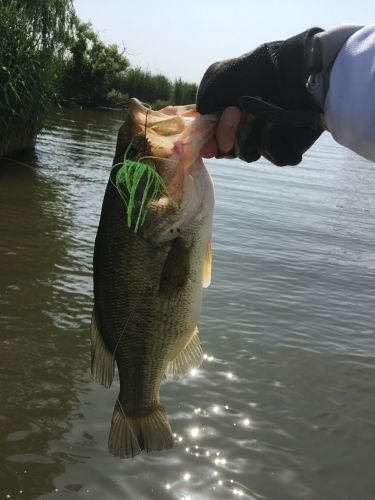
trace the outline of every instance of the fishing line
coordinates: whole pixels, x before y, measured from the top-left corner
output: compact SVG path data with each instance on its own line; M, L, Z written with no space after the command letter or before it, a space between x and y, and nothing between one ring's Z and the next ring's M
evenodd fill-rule
M147 171L147 178L136 223L134 227L134 232L137 232L138 228L144 223L147 214L147 210L146 200L150 190L152 189L150 197L147 204L157 199L164 194L177 206L177 203L171 199L164 181L153 164L144 163L143 160L147 160L158 159L166 161L173 161L175 160L153 156L139 156L132 160L128 159L128 154L133 144L130 142L124 154L124 161L114 165L112 169L117 166L121 165L116 174L115 182L110 175L110 180L125 203L127 210L127 223L129 228L131 228L132 218L132 214L135 207L135 196L140 180ZM128 317L113 352L112 361L115 361L115 354L120 342L123 337L130 318ZM147 142L147 130L148 110L145 119L144 137Z
M7 161L15 163L20 165L21 166L26 167L33 170L36 170L36 167L18 160L16 160L12 158L7 157L3 157L0 159Z
M112 359L113 363L115 360L115 354L121 340L125 333L125 330L129 322L129 317L128 317L126 322L123 328L123 330L116 344L115 348L113 352Z

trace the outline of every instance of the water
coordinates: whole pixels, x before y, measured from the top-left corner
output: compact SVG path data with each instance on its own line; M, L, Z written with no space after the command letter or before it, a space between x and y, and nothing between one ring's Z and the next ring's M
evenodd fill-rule
M0 444L0 499L228 499L232 498L333 500L375 498L375 427L375 346L374 323L375 262L375 166L336 145L327 134L311 149L300 167L279 169L261 161L255 165L213 160L207 162L215 181L216 202L213 247L213 282L205 292L200 330L207 358L199 371L184 381L163 383L161 395L177 441L173 450L121 460L108 456L106 444L118 383L108 390L90 381L89 328L92 305L92 250L120 118L108 113L74 110L52 115L33 157L24 159L27 165L3 162L0 169Z

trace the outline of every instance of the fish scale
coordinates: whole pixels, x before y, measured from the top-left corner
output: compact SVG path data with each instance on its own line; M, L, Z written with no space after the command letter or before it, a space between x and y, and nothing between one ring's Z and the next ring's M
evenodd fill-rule
M122 457L131 457L143 450L148 451L165 449L173 446L173 435L164 410L160 404L159 393L162 376L183 376L193 367L199 366L203 359L196 327L200 310L202 287L207 285L210 262L210 246L213 200L212 182L199 156L200 146L214 130L215 118L202 117L200 126L194 128L194 142L189 145L189 127L193 122L191 106L188 119L171 120L169 115L158 112L157 128L161 135L156 132L151 118L146 140L141 140L139 134L144 132L147 113L139 101L131 100L128 118L120 130L114 164L106 190L94 249L94 309L92 327L92 372L95 380L109 388L114 374L114 360L117 365L120 382L120 390L113 414L109 439L109 453ZM160 167L169 193L167 198L150 201L144 224L136 233L128 224L124 198L120 196L113 181L121 165L119 161L135 136L132 154L152 154L154 146L160 157L155 159L156 168ZM188 147L174 147L180 136ZM163 120L169 121L163 130Z

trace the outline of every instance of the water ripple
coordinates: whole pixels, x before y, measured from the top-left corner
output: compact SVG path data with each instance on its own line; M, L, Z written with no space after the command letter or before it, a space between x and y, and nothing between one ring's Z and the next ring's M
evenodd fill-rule
M185 380L162 383L161 400L169 415L175 438L175 448L163 453L143 454L125 462L107 455L107 439L113 407L119 387L117 380L109 391L89 381L89 328L92 305L92 254L103 194L112 160L120 117L101 112L69 110L55 114L39 139L35 155L24 159L24 164L5 163L0 170L0 307L1 363L0 372L1 424L0 493L3 498L66 498L221 499L236 498L263 499L314 499L372 498L375 425L374 406L375 337L373 323L375 276L375 186L373 165L336 146L326 134L309 152L300 167L279 169L262 160L251 166L238 161L208 161L215 182L216 200L213 253L213 282L205 293L200 328L205 354L204 365Z

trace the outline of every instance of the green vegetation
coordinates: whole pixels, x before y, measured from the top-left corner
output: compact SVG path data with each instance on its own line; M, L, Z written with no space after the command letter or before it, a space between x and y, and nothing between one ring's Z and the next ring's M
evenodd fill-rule
M152 75L149 71L144 71L137 67L138 68L129 68L127 72L118 80L118 85L121 92L131 97L136 97L143 101L146 101L153 104L158 100L160 107L171 103L173 94L173 85L164 75Z
M75 15L72 0L0 0L0 157L33 147L37 133L40 131L48 106L54 97L59 103L76 102L81 105L96 106L125 106L128 98L134 96L151 104L157 109L169 104L182 104L195 102L196 85L179 80L172 82L162 74L153 75L139 68L131 68L125 54L116 45L103 43L94 31L89 23L82 23Z
M68 45L69 54L65 62L65 70L59 95L62 100L75 100L82 105L98 105L123 106L129 97L136 97L151 104L156 108L161 108L168 104L185 104L194 102L197 88L196 84L184 82L180 79L173 83L162 74L154 75L137 67L131 68L128 60L122 51L115 44L106 45L93 30L90 23L82 23L75 17L73 34Z
M43 118L57 81L59 74L60 63L70 30L73 10L71 0L0 0L0 157L24 149L32 147L36 136L41 127Z
M75 17L73 33L68 45L70 55L66 57L64 72L62 80L61 95L66 99L76 99L79 103L87 105L105 104L107 100L113 100L116 95L112 90L118 90L116 82L121 76L129 65L128 61L124 55L120 53L116 45L107 45L103 43L92 29L90 23L82 23Z

